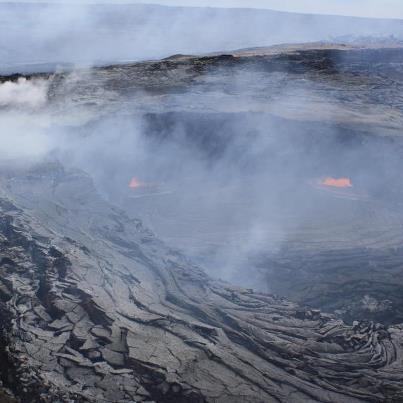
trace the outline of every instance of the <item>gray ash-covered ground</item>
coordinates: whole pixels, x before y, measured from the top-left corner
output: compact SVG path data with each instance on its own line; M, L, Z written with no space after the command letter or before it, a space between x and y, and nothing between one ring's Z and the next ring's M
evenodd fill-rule
M303 309L283 299L235 287L212 280L182 256L159 241L136 220L128 218L124 212L110 206L98 197L88 177L78 172L66 172L59 166L45 165L9 177L1 193L1 285L2 355L7 357L7 368L2 371L3 382L24 401L92 401L96 402L141 401L179 402L290 401L356 402L401 401L402 372L401 347L403 332L400 326L387 327L365 321L357 321L351 326L319 311Z
M114 200L132 214L140 216L156 233L171 245L180 248L203 264L211 275L255 288L280 294L312 307L335 311L351 323L356 316L393 323L401 323L402 201L402 188L398 173L402 168L403 51L399 46L367 48L313 44L278 48L256 49L200 58L179 55L163 61L98 69L87 78L77 80L68 93L77 109L88 103L96 115L104 108L106 117L118 109L124 130L131 130L130 120L140 120L144 138L145 156L139 164L126 155L112 173L95 170L97 184ZM354 188L343 190L318 188L317 183L325 176L350 177ZM65 96L64 76L55 78L51 91L56 103ZM150 182L153 186L123 192L131 175ZM89 122L89 128L96 134L103 124ZM107 158L116 159L118 149ZM99 98L99 88L106 89Z
M0 375L4 390L11 389L9 401L37 402L125 402L140 401L177 402L401 402L403 385L401 288L403 277L401 180L397 174L401 166L403 107L403 50L399 47L314 46L260 49L204 57L178 56L163 60L51 75L35 75L27 78L49 80L48 102L32 112L55 138L45 161L2 163L0 179ZM350 177L353 188L330 190L319 183L324 176ZM223 277L243 287L233 286L217 278ZM132 188L127 187L134 176L139 179ZM58 126L45 126L56 117Z

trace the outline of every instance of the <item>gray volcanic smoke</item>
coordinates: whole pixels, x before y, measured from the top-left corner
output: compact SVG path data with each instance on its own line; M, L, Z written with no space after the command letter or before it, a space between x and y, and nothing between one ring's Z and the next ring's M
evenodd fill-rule
M403 170L401 129L403 120L403 24L400 20L391 21L292 14L255 10L229 10L130 5L65 5L0 3L0 167L0 402L131 402L357 402L402 401L403 289L403 191L399 173ZM22 32L15 22L21 18L25 26Z
M160 73L149 83L156 91L136 85L132 88L126 86L127 80L134 80L138 74L147 74L148 65L139 65L133 76L120 81L121 70L79 71L75 73L30 81L5 82L0 89L6 108L2 114L6 157L57 158L68 166L79 167L91 174L97 187L107 199L121 206L134 216L141 217L147 226L171 245L191 255L214 276L267 291L275 291L265 273L253 269L262 259L303 241L329 248L376 242L379 233L400 226L400 192L394 185L394 172L401 170L400 147L389 133L399 129L394 107L387 107L380 99L384 94L364 90L352 99L344 100L345 84L337 78L351 61L340 52L330 73L293 71L293 66L267 74L266 67L253 64L249 67L208 68L200 77L189 71L174 78L179 65L191 65L191 59L166 61L170 71ZM327 178L348 178L347 190L318 185ZM368 220L374 198L379 215L374 222ZM358 102L366 102L367 110L349 111ZM362 65L371 54L363 52L358 60ZM398 105L400 94L389 95L394 105ZM367 80L366 86L376 85L377 77ZM169 76L168 87L159 87ZM369 124L368 113L377 125ZM383 131L390 139L381 140ZM360 77L355 85L362 85Z
M307 15L276 12L264 10L199 8L164 7L153 5L135 5L111 4L93 5L76 3L72 4L30 3L0 3L0 68L5 72L11 72L49 69L59 64L96 64L132 60L157 59L179 53L194 54L216 51L220 52L249 47L264 46L282 43L298 43L310 41L330 41L339 36L366 37L367 43L371 36L403 38L403 23L398 20L389 20Z

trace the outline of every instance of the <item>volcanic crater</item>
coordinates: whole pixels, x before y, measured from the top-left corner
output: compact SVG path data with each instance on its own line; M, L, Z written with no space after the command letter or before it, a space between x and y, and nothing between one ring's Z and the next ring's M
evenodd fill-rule
M177 55L168 59L84 69L77 73L63 72L26 75L27 80L48 80L47 109L51 116L64 112L67 120L60 133L89 152L78 167L69 152L55 152L45 161L2 167L0 178L0 372L0 401L47 402L399 402L403 400L403 309L403 216L401 172L403 105L403 49L398 46L356 46L315 44L257 49L198 56ZM133 128L141 128L141 141L126 143L141 149L143 158L135 161L111 140L101 164L98 150L93 151L91 139L117 124L126 137L131 137ZM112 160L114 169L101 169ZM19 74L0 81L18 80Z

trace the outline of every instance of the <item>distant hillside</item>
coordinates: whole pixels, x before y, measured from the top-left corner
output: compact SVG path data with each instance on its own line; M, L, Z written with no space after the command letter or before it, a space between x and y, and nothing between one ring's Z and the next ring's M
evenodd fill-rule
M300 14L251 9L182 8L151 5L89 5L85 6L23 3L1 3L0 8L0 66L3 71L7 68L14 70L16 64L72 62L108 62L157 58L179 53L198 53L230 50L240 48L270 45L280 43L328 40L341 36L374 37L388 37L403 38L403 21Z

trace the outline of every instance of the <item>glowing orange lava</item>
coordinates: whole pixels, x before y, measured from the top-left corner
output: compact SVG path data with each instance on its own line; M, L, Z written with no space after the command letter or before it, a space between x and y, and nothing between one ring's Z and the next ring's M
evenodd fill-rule
M141 187L144 185L135 177L133 177L130 182L129 185L130 188L132 189L136 189Z
M351 180L348 178L337 178L327 177L321 181L321 185L332 187L343 188L349 188L353 187Z

